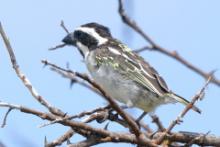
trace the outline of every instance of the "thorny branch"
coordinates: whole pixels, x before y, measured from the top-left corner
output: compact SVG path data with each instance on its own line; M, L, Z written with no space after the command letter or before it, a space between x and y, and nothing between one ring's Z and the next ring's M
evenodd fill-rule
M138 140L135 135L131 133L119 133L110 131L103 129L95 128L90 126L85 123L76 121L74 121L66 120L58 123L63 124L61 125L72 127L72 129L80 134L81 130L81 129L85 131L90 134L90 136L94 134L94 135L97 134L97 136L104 137L110 137L113 142L120 142L118 141L134 143L139 144L145 144L151 146L155 146L154 144L150 142L151 141L142 135ZM39 117L42 119L44 119L52 121L57 119L57 116L50 113L46 113L36 110L26 107L18 105L6 103L4 102L0 102L0 107L3 107L12 108L16 110L20 110L22 112L34 115Z
M154 123L158 126L158 130L162 132L166 130L165 129L162 123L157 115L151 115L152 121Z
M66 120L58 123L65 125L63 126L67 126L72 127L76 133L78 133L84 136L90 137L93 135L101 137L100 139L105 138L110 138L105 142L122 142L135 144L144 145L155 146L155 144L148 144L150 140L145 137L138 140L137 139L134 134L128 133L120 133L109 131L104 129L100 129L94 128L84 123L80 122ZM24 113L31 114L40 117L41 119L48 120L52 121L56 119L57 116L49 113L43 112L26 107L18 105L6 103L4 102L0 102L0 107L4 107L11 108L18 110ZM202 135L203 134L183 133L178 133L172 132L172 134L171 135L167 134L166 139L169 139L170 141L177 142L175 141L182 142L190 142L188 141L194 139L197 137ZM211 145L215 146L220 145L220 138L216 137L212 135L207 135L203 137L205 138L197 138L195 141L196 144L201 145ZM160 138L162 134L164 133L158 132L154 135L154 139Z
M48 49L52 51L53 50L55 50L59 48L62 48L67 45L64 43L62 44L60 44L54 47ZM64 30L68 35L69 32L65 25L63 20L62 19L60 25Z
M104 111L110 108L110 107L108 104L107 106L98 108L91 111L82 112L79 114L74 115L62 118L57 119L53 121L51 121L48 123L42 125L39 127L43 127L54 124L55 123L56 123L67 120L71 120L77 118L81 118L87 115L91 115L100 111Z
M170 57L175 59L177 61L181 63L204 78L207 79L212 75L212 71L210 72L206 72L199 68L195 66L189 62L181 56L179 55L177 51L170 51L167 49L160 46L156 43L154 42L152 38L147 35L138 25L135 21L130 19L129 17L125 12L123 5L122 0L119 0L119 8L118 10L123 22L133 29L145 39L151 46L147 46L135 51L136 52L140 52L145 50L149 50L157 51L166 55ZM212 80L210 81L220 87L220 80L213 76Z
M71 138L73 136L74 132L74 130L73 129L69 129L65 134L53 141L49 143L48 144L46 140L45 143L45 147L52 147L60 145L64 142Z
M49 65L51 68L51 70L59 74L63 77L68 79L72 82L70 83L72 87L72 84L77 83L80 85L81 85L87 88L92 91L101 96L101 94L97 89L92 86L91 86L85 82L77 79L75 73L73 73L69 70L56 66L58 65L53 64L46 60L42 60L41 62L46 66Z
M105 97L105 100L107 100L113 109L128 123L130 128L133 133L135 133L135 134L138 138L141 133L135 121L132 119L131 118L126 112L124 112L112 98L106 94L104 90L96 83L90 79L87 75L79 73L80 72L74 72L70 70L67 71L76 74L74 75L86 81L101 92L99 93L102 93L104 99ZM65 69L62 68L60 69L65 71ZM51 64L47 62L47 63L44 64ZM59 68L58 66L57 68Z
M211 80L212 76L210 76L204 85L198 93L199 94L197 94L193 97L191 101L185 108L177 118L173 121L171 123L167 129L163 132L165 134L161 136L162 137L157 140L157 144L161 144L165 137L167 133L171 133L170 132L175 126L175 125L179 124L182 120L181 120L186 114L193 106L195 102L203 97L205 93L205 89L206 89L208 85Z

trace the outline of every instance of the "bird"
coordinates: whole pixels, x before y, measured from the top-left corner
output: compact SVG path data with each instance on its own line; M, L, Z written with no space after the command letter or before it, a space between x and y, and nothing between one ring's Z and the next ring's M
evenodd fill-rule
M176 94L169 89L165 81L153 67L139 55L131 50L129 47L117 39L113 37L108 27L95 22L90 23L84 24L76 28L73 32L69 33L63 38L62 42L66 45L73 46L77 48L82 56L84 61L91 76L96 83L112 98L124 104L129 107L136 107L144 111L144 115L150 112L154 112L156 108L163 104L174 103L178 102L186 106L191 102L182 97ZM191 107L195 112L201 113L201 110L195 106Z

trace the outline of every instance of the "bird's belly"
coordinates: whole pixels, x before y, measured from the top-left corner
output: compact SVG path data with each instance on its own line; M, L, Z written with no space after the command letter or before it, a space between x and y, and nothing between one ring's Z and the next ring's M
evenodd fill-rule
M118 73L113 70L109 69L106 69L105 67L101 67L94 73L95 72L91 72L91 74L96 82L100 85L107 94L121 102L124 103L128 104L132 97L135 97L136 89L137 89L132 82L133 81L126 80Z
M163 99L160 98L156 95L145 88L142 87L135 82L129 79L124 77L124 76L113 69L106 66L99 67L99 68L95 70L90 66L88 68L91 74L94 79L103 89L108 95L117 100L129 106L133 106L138 107L147 112L149 112L156 108L159 105L163 103Z

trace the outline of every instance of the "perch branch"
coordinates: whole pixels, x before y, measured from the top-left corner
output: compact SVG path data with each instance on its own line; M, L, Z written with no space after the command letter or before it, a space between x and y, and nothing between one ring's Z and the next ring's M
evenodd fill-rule
M123 142L133 143L142 145L146 145L155 147L158 145L156 145L149 140L148 138L144 137L144 135L140 135L140 136L138 139L134 134L126 133L121 133L113 132L103 129L95 128L82 122L73 121L67 120L64 121L58 123L63 124L61 125L72 127L73 130L78 133L81 134L81 130L83 130L90 134L91 136L91 132L93 134L97 134L97 136L102 137L110 137L113 142L119 141L120 140ZM3 107L12 108L16 110L20 110L21 112L31 114L41 118L41 119L48 120L52 121L57 119L57 116L50 113L44 113L40 111L36 110L26 107L19 105L11 104L3 102L0 102L0 107Z
M47 61L46 65L49 65L57 68L58 69L68 72L69 72L82 79L86 81L101 92L99 93L102 93L104 99L108 101L111 106L124 120L128 123L129 127L134 134L138 137L141 133L135 121L125 112L124 112L112 98L106 94L104 90L96 83L90 79L87 75L79 73L80 72L75 72L71 70L67 70L63 68L57 66L51 63L50 63Z
M157 145L151 142L148 138L144 137L140 137L138 140L134 134L126 133L119 133L110 131L103 129L94 128L84 123L80 122L66 120L64 121L59 123L65 126L73 127L71 128L77 133L78 133L83 136L90 136L95 135L100 138L105 138L109 137L108 141L105 142L121 142L134 144L147 146L151 146L156 147ZM166 135L166 139L167 139L174 142L179 142L186 143L194 139L194 144L208 146L219 146L220 144L220 137L218 137L211 135L203 135L205 137L197 137L202 135L202 134L179 133L172 132L172 134L168 134ZM57 117L57 116L50 113L44 113L37 110L14 104L10 104L5 102L0 102L0 107L12 108L13 109L21 111L21 112L34 115L42 119L47 120L54 121ZM159 138L164 135L164 133L158 132L153 136L155 140Z

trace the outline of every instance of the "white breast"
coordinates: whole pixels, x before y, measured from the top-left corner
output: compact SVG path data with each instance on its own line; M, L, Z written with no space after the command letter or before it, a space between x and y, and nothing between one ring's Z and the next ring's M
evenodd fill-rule
M137 92L139 88L137 86L136 87L132 81L126 79L122 79L124 78L112 68L108 68L110 67L108 65L104 65L100 67L97 68L97 64L93 57L93 53L90 53L87 58L86 60L86 64L91 75L95 81L96 82L100 85L107 94L121 102L131 106L132 105L132 99L136 98Z

